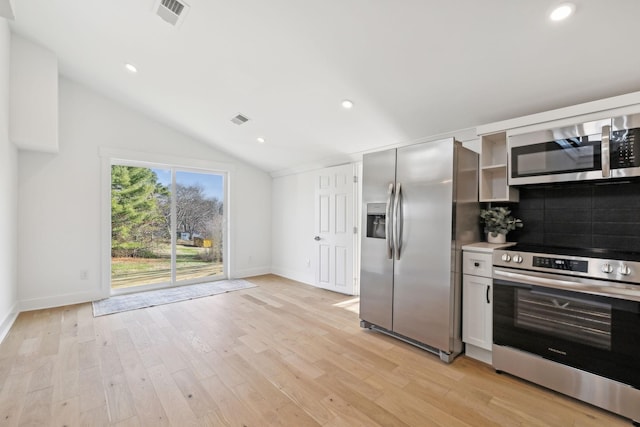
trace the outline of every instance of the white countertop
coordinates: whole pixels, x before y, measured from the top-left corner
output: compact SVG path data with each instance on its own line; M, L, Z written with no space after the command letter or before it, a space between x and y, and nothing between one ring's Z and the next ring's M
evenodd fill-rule
M463 245L461 249L466 251L483 252L488 253L492 253L494 249L500 249L506 247L512 246L516 244L516 242L510 242L495 244L497 243L480 242L476 242L478 243L474 243Z

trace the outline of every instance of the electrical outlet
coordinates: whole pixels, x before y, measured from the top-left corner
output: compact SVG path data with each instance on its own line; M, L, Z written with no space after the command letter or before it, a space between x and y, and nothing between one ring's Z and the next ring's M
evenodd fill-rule
M86 270L80 270L80 280L88 280L88 271Z
M310 259L306 259L306 266L308 267L312 266L311 265Z

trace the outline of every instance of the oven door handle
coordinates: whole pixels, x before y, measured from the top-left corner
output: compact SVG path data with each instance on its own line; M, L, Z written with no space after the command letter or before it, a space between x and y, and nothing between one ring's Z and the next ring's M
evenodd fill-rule
M576 277L569 280L565 280L554 275L549 275L544 273L526 274L494 268L493 273L494 278L527 285L534 285L551 288L592 294L626 300L640 301L640 286L608 281L603 281Z

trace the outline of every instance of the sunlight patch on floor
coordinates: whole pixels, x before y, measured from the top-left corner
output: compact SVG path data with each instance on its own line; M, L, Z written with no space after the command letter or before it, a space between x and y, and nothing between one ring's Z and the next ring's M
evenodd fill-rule
M354 313L359 314L359 297L356 297L351 299L339 302L340 303L332 304L336 307L343 308Z

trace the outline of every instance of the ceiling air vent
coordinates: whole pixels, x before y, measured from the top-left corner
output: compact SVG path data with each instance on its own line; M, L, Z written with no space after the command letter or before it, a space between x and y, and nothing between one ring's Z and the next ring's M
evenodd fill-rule
M234 124L241 125L249 121L249 118L241 114L239 114L234 117L231 120Z
M189 9L189 5L182 1L174 0L157 0L154 9L156 14L166 22L172 25L177 26L181 23Z

